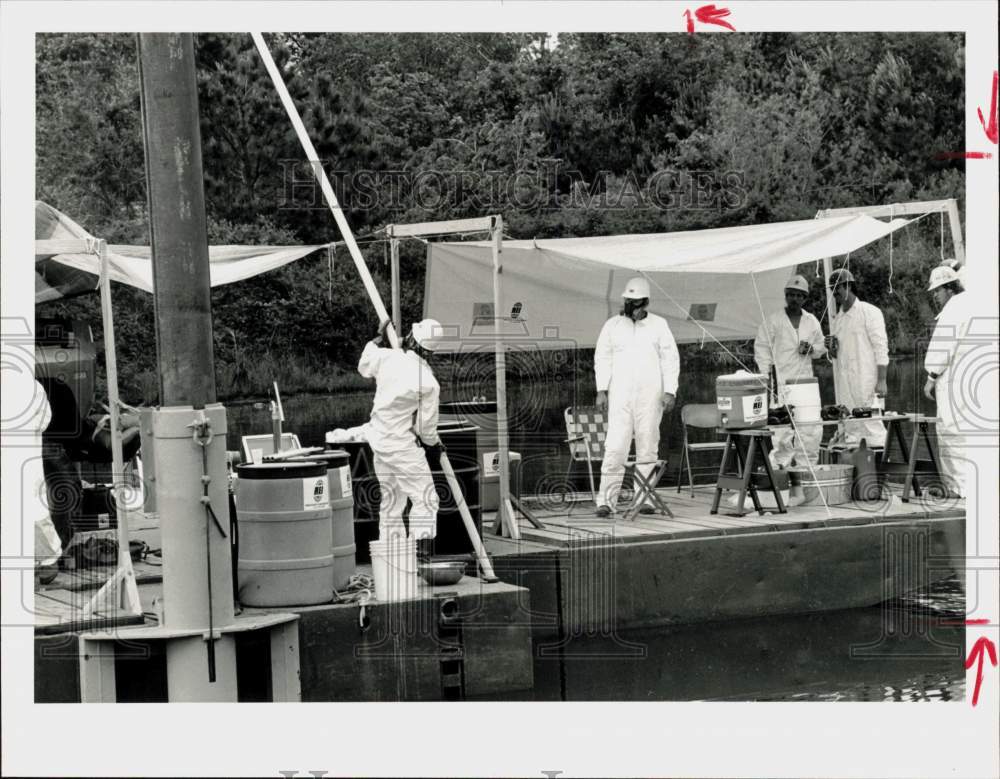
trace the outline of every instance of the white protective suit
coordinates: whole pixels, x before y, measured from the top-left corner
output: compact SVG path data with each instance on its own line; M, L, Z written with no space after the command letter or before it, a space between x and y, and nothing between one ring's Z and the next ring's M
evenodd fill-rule
M380 539L406 536L403 518L407 497L412 503L409 516L410 537L435 538L439 501L424 451L417 442L417 435L426 445L440 444L437 428L440 388L428 364L415 352L380 347L369 341L362 353L358 368L360 375L376 379L376 390L370 420L362 427L374 455L374 467L381 489L380 518Z
M786 312L782 308L761 322L754 345L755 359L760 372L767 376L774 365L779 389L786 381L814 377L812 361L826 354L823 333L819 322L815 316L803 309L798 329L793 326ZM793 429L780 429L775 431L773 438L772 463L778 467L786 467L794 461L800 465L818 462L819 447L822 437L822 426L797 423ZM813 351L808 355L799 354L799 341L806 341L812 345Z
M595 348L595 374L597 391L608 391L608 425L597 506L615 507L620 489L631 442L634 436L636 444L636 461L650 464L639 467L644 476L648 476L658 456L659 431L663 410L663 393L676 394L680 364L677 346L666 320L650 312L645 318L637 322L623 315L613 317L606 322L601 331Z
M971 346L966 339L971 314L971 304L964 293L958 293L949 299L938 315L936 325L926 353L924 366L926 371L937 376L934 391L938 417L941 421L936 425L939 460L942 476L949 491L961 497L966 497L966 478L965 437L962 430L970 416L966 393L973 392L968 386L963 393L961 368L954 369L960 364L963 352Z
M838 338L837 357L832 360L837 384L840 394L839 403L850 409L858 407L871 407L874 401L877 378L877 366L889 366L888 341L883 314L878 308L856 298L850 309L845 312L838 312L831 322L831 334ZM857 443L864 437L869 447L882 447L885 443L885 428L883 422L877 419L845 420L844 427L848 442Z

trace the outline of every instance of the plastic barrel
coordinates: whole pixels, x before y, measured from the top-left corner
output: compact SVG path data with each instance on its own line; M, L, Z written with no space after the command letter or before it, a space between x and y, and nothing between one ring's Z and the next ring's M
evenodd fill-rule
M482 537L482 514L479 489L479 471L476 446L476 427L464 425L440 426L439 434L478 533ZM432 455L428 455L428 461L440 503L437 518L437 531L432 548L432 555L458 555L467 556L475 552L439 461Z
M282 607L326 603L332 600L333 575L332 528L327 469L325 463L309 461L238 466L238 480L235 497L239 527L239 560L238 565L239 601L246 606L265 607Z
M381 493L379 484L374 472L374 455L369 445L365 442L344 442L337 445L336 449L329 447L327 451L343 451L348 455L353 497L353 515L354 523L353 532L356 561L361 564L369 561L369 542L378 538L378 524Z
M333 585L336 590L344 588L356 571L356 546L354 532L354 504L349 457L346 451L338 449L328 449L327 451L300 459L316 462L321 462L326 466L330 489L329 495L332 523Z

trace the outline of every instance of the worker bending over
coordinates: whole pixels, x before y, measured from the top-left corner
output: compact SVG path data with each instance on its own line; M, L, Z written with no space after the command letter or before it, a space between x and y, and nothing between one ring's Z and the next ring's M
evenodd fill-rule
M680 364L675 340L665 319L648 311L650 293L648 281L641 276L629 280L622 295L624 303L620 314L608 320L600 332L595 351L595 372L598 407L608 407L608 423L601 479L597 500L597 516L608 517L615 507L623 478L625 464L633 437L635 441L637 467L647 479L657 459L661 417L674 408ZM640 508L640 513L653 513L653 507L645 505Z
M382 346L388 321L382 322L378 336L366 344L357 369L362 376L376 379L376 389L370 420L364 426L365 436L374 454L374 467L381 491L379 530L381 539L407 536L403 516L408 498L412 503L408 519L409 535L417 539L433 539L436 535L436 521L439 502L425 452L420 443L429 448L440 450L438 423L440 387L425 358L441 339L441 325L430 318L414 324L401 349L393 349Z
M802 275L793 275L785 285L785 308L772 314L760 324L754 346L755 358L760 373L769 376L772 366L775 370L778 396L785 383L814 377L812 361L826 354L822 329L816 317L802 308L808 296L809 284ZM823 426L797 422L792 429L781 428L774 431L772 461L778 467L783 468L793 463L801 465L817 463Z

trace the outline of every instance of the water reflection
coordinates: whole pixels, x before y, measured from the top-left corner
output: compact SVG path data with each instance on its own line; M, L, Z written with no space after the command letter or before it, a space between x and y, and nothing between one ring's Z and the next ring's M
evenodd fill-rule
M952 701L965 699L963 600L959 579L952 578L911 596L872 608L623 632L616 636L590 637L566 643L561 657L541 656L537 642L534 662L535 686L532 691L510 696L504 700L577 701ZM624 642L643 644L646 655L637 657L622 648Z

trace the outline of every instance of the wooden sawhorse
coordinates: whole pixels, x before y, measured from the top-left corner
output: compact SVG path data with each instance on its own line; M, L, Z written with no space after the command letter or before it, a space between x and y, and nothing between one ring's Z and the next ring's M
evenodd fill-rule
M729 429L718 431L726 434L725 448L710 513L717 515L723 489L739 490L738 502L736 508L737 516L743 516L745 500L748 490L758 515L764 514L753 479L755 461L758 454L764 466L768 481L775 498L778 513L788 513L776 484L764 441L773 435L772 431L767 429L748 429L742 430ZM727 472L731 455L735 455L739 469L735 474Z
M928 425L937 421L935 417L929 417L919 414L900 414L881 417L886 425L886 440L881 459L877 463L879 471L886 474L893 473L905 473L901 498L902 502L909 502L911 489L916 497L920 497L922 493L921 487L917 474L934 474L940 483L941 478L939 466L929 436ZM922 438L927 448L929 459L918 459L918 444ZM901 425L908 421L913 424L910 442L906 441ZM894 442L899 445L900 461L893 461L891 457ZM905 463L901 457L906 457Z

